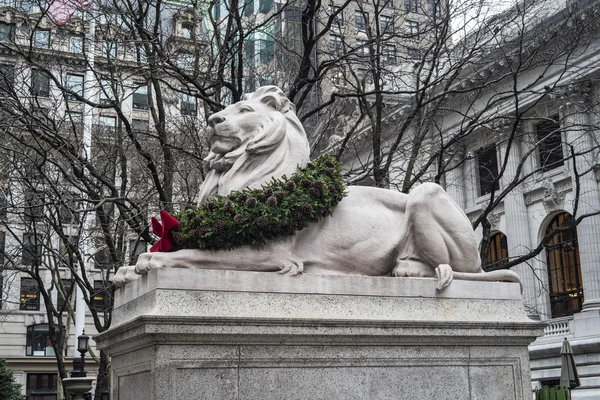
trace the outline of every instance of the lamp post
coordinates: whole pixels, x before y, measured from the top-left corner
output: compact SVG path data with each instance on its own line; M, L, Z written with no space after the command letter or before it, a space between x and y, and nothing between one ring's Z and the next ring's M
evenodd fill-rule
M71 393L74 395L73 400L83 400L86 398L86 394L92 389L93 378L88 378L85 369L85 353L87 353L89 349L89 336L85 335L84 331L77 338L77 350L80 354L80 357L73 357L73 370L70 375L72 377L63 379L64 387L66 393Z

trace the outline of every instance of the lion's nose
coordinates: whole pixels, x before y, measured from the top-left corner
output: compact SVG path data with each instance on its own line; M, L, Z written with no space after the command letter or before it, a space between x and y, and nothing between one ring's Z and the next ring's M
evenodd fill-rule
M208 122L209 126L214 127L218 124L222 123L225 119L223 116L219 115L219 113L215 113L208 118Z

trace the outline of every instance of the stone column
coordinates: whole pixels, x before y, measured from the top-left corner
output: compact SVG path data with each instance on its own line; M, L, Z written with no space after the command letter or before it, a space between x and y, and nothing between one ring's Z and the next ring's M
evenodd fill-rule
M571 166L573 178L573 190L576 191L575 168L579 174L587 172L584 176L579 176L579 200L577 213L575 217L600 211L600 195L594 173L589 171L593 166L598 164L597 151L593 151L594 145L592 138L594 134L589 112L586 108L585 101L587 97L580 87L571 88L569 100L563 108L566 134L566 141L568 145L572 146L578 155L575 160L575 166ZM600 214L586 218L578 225L577 230L584 295L583 311L600 309L600 248L599 244L600 232ZM570 148L568 148L565 157L570 157Z
M504 213L508 250L509 257L512 259L530 253L531 245L526 204L521 184L510 192L504 199ZM499 144L500 150L499 168L501 168L508 151L508 160L505 171L501 180L503 190L516 176L518 167L522 160L521 137L515 137L508 150L508 136ZM535 275L531 265L524 262L512 268L521 278L523 285L523 299L528 315L535 318L539 318L539 313L535 291ZM502 129L511 129L512 127L503 126Z
M462 150L458 150L454 155L449 165L449 170L446 174L445 179L445 189L452 199L464 210L466 206L465 197L465 178L463 173L464 163L460 162L464 160L464 153Z

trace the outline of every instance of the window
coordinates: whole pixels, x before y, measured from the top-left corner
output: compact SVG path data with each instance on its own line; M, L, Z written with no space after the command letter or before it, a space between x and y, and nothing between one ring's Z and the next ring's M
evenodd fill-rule
M133 132L149 132L149 121L147 120L133 119L131 124Z
M99 102L104 105L109 104L115 101L115 97L113 87L113 83L109 80L105 79L101 79L99 82L100 87L99 90Z
M4 193L0 191L0 219L6 219L8 210L8 202ZM0 179L6 179L6 178L1 172L0 175Z
M396 47L393 45L385 44L387 45L384 45L382 50L383 54L383 60L384 64L391 65L396 65L397 62L396 57Z
M407 12L417 12L418 4L418 0L404 0L405 8Z
M440 8L441 4L440 4L439 0L427 0L427 8L428 6L427 12L430 17L439 16L440 14L441 9Z
M109 57L113 58L116 57L116 53L117 49L116 48L116 44L114 41L106 40L103 42L102 49L102 56L107 58Z
M394 29L394 27L393 18L389 16L385 16L381 15L380 18L380 29L382 33L393 33Z
M36 70L32 70L31 94L35 96L49 97L50 93L50 78L47 74L42 71Z
M556 115L535 125L535 129L537 134L538 145L539 165L543 173L564 165L564 158L562 144L560 125L558 122L558 116Z
M254 62L255 52L255 42L254 40L249 38L245 41L244 46L244 50L246 59L251 61L249 62L253 63Z
M130 256L130 261L129 265L135 265L140 254L146 253L147 251L147 243L143 241L134 240L130 240L129 242Z
M83 114L79 112L69 112L64 123L64 130L68 132L72 132L73 130L78 133L83 133Z
M69 52L74 53L82 53L83 51L83 37L79 35L71 35L69 39Z
M146 50L144 46L140 44L141 45L136 46L136 58L138 63L146 63L147 61Z
M95 248L95 252L94 256L95 266L100 269L112 266L112 263L110 257L109 250L107 246L101 238L96 238L94 241Z
M108 309L107 294L107 289L105 288L104 281L98 280L94 280L94 290L90 293L91 297L91 307L95 309L95 310L99 312L103 312Z
M100 116L99 119L99 126L102 131L107 132L115 132L116 128L116 118L111 116Z
M409 59L414 60L421 60L422 56L420 49L416 48L408 47L407 49L406 47L407 56Z
M391 0L384 0L380 3L382 6L382 8L393 8L393 1Z
M2 231L0 231L0 271L4 264L5 258L4 260L5 250L5 243L6 233ZM2 287L0 283L0 300L2 297ZM2 274L0 272L0 280L1 278Z
M14 40L14 24L10 24L2 22L1 24L0 22L0 42L13 42Z
M345 71L342 66L338 68L336 68L333 72L332 80L335 85L344 85L345 83Z
M70 101L77 101L75 94L80 96L83 97L84 81L84 75L66 74L66 89L74 93L74 94L67 94L67 99Z
M243 6L243 15L247 17L252 16L254 12L254 1L252 0L246 0Z
M341 7L337 6L331 5L329 9L331 14L333 17L332 23L335 27L336 25L343 26L344 24L344 19L343 10ZM333 16L336 12L337 14Z
M0 65L0 96L6 94L11 94L13 90L14 84L14 66L10 65Z
M49 48L50 40L50 32L51 31L47 30L36 29L34 32L34 41L33 46L39 48L43 48L47 49Z
M491 146L477 152L478 173L479 185L479 195L482 196L490 193L499 189L498 174L498 167L496 149L496 145Z
M177 67L184 69L190 69L188 70L194 69L195 62L195 58L193 54L189 53L179 53L177 60Z
M330 53L333 55L342 55L344 51L343 46L343 41L342 37L334 35L330 35Z
M40 220L44 215L44 195L41 193L37 193L32 190L27 190L25 193L24 215L27 221L36 222ZM39 166L30 164L38 164L33 160L24 168L27 173L31 170L36 170L26 174L28 175L35 175L37 172L39 175Z
M62 312L62 311L66 310L67 306L71 299L74 292L74 281L70 279L60 279L60 283L63 288L59 288L57 295L57 299L56 308L58 312Z
M356 29L365 31L368 19L368 14L369 13L358 10L356 10L355 13L355 25Z
M76 199L78 197L74 194L66 194L61 205L59 209L59 218L62 224L72 224L75 222L79 222L79 216L77 210L78 203Z
M372 84L372 76L369 70L361 68L357 68L357 76L359 80L362 85Z
M194 27L191 23L182 23L180 29L179 36L186 39L190 39L193 37Z
M27 373L27 384L26 386L27 400L57 400L57 387L58 379L56 373Z
M54 356L55 353L51 343L51 339L49 333L49 324L39 324L27 327L26 348L26 356Z
M488 252L487 258L484 269L487 271L502 269L502 267L508 260L508 252L507 237L502 232L498 232L490 237Z
M77 257L79 237L75 235L70 235L65 237L68 243L68 245L61 239L59 243L59 252L60 256L64 259L68 259L70 257Z
M38 311L40 308L40 297L39 288L37 283L35 279L31 278L21 278L20 299L20 310L34 311Z
M274 56L274 41L272 38L258 40L260 62L263 64L268 64L273 60Z
M368 57L370 53L369 51L369 47L366 41L362 40L358 40L356 41L357 47L357 52L358 56L363 57Z
M273 10L273 0L259 0L259 9L258 11L265 14L272 10Z
M190 94L182 93L181 100L181 113L184 115L193 116L197 116L197 100L195 96Z
M576 227L557 234L545 246L549 278L551 311L553 318L567 316L581 311L584 299L577 234ZM564 212L554 216L545 232L548 234L558 228L568 227L573 221L571 214Z
M405 33L406 33L408 37L415 39L419 39L419 23L415 21L410 20L406 20L405 23Z
M133 109L148 109L148 88L145 83L139 83L140 87L139 85L135 90L133 94Z

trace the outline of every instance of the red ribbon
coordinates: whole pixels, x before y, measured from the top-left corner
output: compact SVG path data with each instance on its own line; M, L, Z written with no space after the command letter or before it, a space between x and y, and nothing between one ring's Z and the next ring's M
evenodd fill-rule
M180 222L164 210L160 210L160 214L162 225L156 218L152 217L152 229L154 234L161 238L151 247L150 252L167 252L171 250L175 247L175 242L173 238L172 231L178 229L180 226Z

